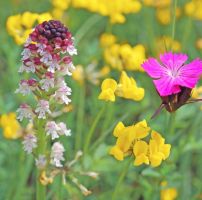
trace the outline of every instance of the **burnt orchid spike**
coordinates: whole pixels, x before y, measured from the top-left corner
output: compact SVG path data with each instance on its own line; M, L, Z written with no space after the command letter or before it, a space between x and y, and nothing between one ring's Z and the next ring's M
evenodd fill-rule
M27 103L22 103L17 111L19 120L21 121L27 119L34 124L33 132L24 136L23 146L25 151L29 154L33 153L36 163L37 168L40 170L44 170L51 165L62 168L64 159L63 154L65 149L61 143L57 141L59 137L70 136L71 134L71 130L67 128L66 124L62 122L55 122L52 118L52 113L57 112L56 108L62 106L55 106L58 104L69 104L71 101L70 97L72 92L70 87L66 83L64 78L66 75L71 76L74 69L74 66L72 62L72 55L78 54L74 46L74 40L70 32L60 21L54 20L46 21L36 26L25 43L22 54L22 65L19 70L19 73L28 73L29 79L23 80L20 81L18 89L15 91L25 96L31 94L35 96L35 102L31 106ZM51 149L48 148L47 142L53 139L53 144Z

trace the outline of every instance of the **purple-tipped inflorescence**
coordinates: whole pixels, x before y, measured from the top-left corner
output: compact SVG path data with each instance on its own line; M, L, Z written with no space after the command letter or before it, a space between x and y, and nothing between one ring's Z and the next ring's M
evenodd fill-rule
M68 29L59 21L55 20L49 20L37 25L25 43L22 54L22 65L19 70L20 73L29 73L30 75L29 79L20 81L19 86L16 92L20 93L24 96L33 93L37 102L32 106L26 103L22 104L18 110L18 118L21 122L25 117L35 124L43 124L44 133L53 140L57 139L62 135L70 136L70 131L63 122L55 122L51 117L53 112L58 111L54 109L57 108L56 104L69 104L71 101L70 97L71 93L71 88L66 83L64 77L65 75L71 76L74 67L71 56L77 54L77 50L75 49L72 36ZM59 162L63 160L63 156L64 149L59 142L52 146L54 147L51 154L51 158L47 158L47 160L52 160L51 163L58 167L63 165ZM26 137L25 135L24 148L29 154L37 148L37 127L34 127L36 134L31 133ZM46 155L41 155L39 156L43 157ZM36 138L36 139L29 139L31 138ZM56 148L58 146L61 148Z

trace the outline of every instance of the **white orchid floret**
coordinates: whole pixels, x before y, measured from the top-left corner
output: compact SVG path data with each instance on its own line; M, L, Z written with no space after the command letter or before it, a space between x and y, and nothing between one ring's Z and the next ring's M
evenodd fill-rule
M19 88L17 89L16 89L15 93L20 93L24 96L30 94L31 90L31 89L27 81L28 80L21 80L19 84Z
M47 160L45 155L39 155L37 159L35 159L35 163L37 167L37 168L41 169L45 168L46 164L47 164Z
M45 78L40 81L41 87L43 89L47 92L47 90L48 92L50 88L54 88L55 87L55 83L54 74L50 72L48 72L45 74Z
M57 124L53 121L49 121L51 122L47 122L45 129L47 135L50 135L52 139L53 140L57 138L59 138L58 132L60 129Z
M21 104L19 108L18 108L16 112L18 113L17 120L18 118L21 122L24 118L31 120L33 119L33 115L34 115L31 108L28 104Z
M64 159L63 155L65 151L64 146L59 142L55 142L52 147L51 152L51 164L55 165L57 167L62 167L63 165L62 166L61 161L64 161Z
M49 102L45 100L39 100L38 105L37 103L37 108L35 110L36 113L38 113L38 118L41 119L39 118L45 119L46 117L46 113L50 114L51 112L49 108Z
M31 134L27 134L24 138L23 143L22 141L24 150L27 154L31 154L33 150L33 149L37 147L37 137L33 134L29 133Z
M66 124L62 122L58 123L59 130L58 131L59 136L60 135L71 136L71 130L69 129L67 129Z
M68 96L72 95L71 94L71 88L67 87L69 86L63 86L65 87L61 87L56 91L54 96L58 103L63 104L63 103L68 104L72 101L71 100Z

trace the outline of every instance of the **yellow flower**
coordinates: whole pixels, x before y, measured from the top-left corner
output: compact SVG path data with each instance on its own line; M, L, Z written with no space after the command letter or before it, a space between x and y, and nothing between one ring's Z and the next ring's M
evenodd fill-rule
M171 2L171 0L162 0L164 1L160 0L143 0L143 3L147 6L159 7L157 8L162 7L170 6Z
M24 12L24 13L11 16L9 16L6 23L6 27L9 34L9 35L13 36L15 41L18 45L22 45L25 42L29 35L32 31L32 29L37 22L40 23L44 22L43 21L52 19L52 15L51 17L50 13L44 13L40 14L28 12Z
M202 93L202 86L198 87L195 87L192 92L192 98L196 99L201 97Z
M196 42L196 47L200 50L202 50L202 38L199 38Z
M150 127L148 127L146 120L143 120L139 122L134 125L133 139L141 139L147 137L149 133L150 129Z
M185 12L188 16L192 16L194 18L198 20L202 20L202 11L201 13L202 7L202 1L200 0L193 0L185 4L185 9L184 7Z
M106 79L102 82L101 89L102 90L98 98L102 100L109 101L110 101L114 102L115 100L115 94L114 94L117 87L117 84L115 80L113 79Z
M23 44L26 40L29 34L32 30L32 28L37 21L38 17L38 14L29 12L25 12L21 15L19 14L17 15L9 16L6 23L6 27L9 34L14 37L16 43L19 45Z
M123 123L121 122L119 122L114 129L113 134L115 137L118 137L122 134L125 127Z
M160 165L162 161L163 160L167 159L169 157L171 146L170 144L165 144L165 139L158 133L156 131L152 131L151 136L152 139L150 140L149 145L150 158L151 166L156 167Z
M131 99L135 101L139 101L143 99L144 95L144 89L142 88L138 88L135 81L132 77L128 77L125 71L122 71L119 84L118 85L116 92L116 95L127 99Z
M70 0L52 0L51 2L54 7L56 8L64 11L65 10L69 7L70 3Z
M83 85L84 81L84 75L85 77L84 73L84 69L81 65L77 65L75 69L72 74L72 78L78 82L79 84Z
M48 12L43 13L39 14L37 19L38 21L38 23L43 23L41 22L47 21L52 19L52 15Z
M135 166L139 166L139 165L143 164L143 163L148 165L149 163L149 159L147 155L148 155L148 144L144 141L137 141L133 147L133 152L136 158L135 159L134 164Z
M104 16L108 16L110 19L110 21L112 24L117 23L124 23L125 21L125 14L134 13L136 13L140 11L141 7L141 3L137 0L118 0L114 1L102 0L97 1L93 0L73 0L72 2L72 6L76 8L83 8L89 10L89 11L98 13Z
M122 150L121 152L121 149L117 146L115 144L115 146L111 148L109 154L114 156L117 160L122 161L124 158L124 154Z
M125 67L128 70L133 70L142 71L142 72L144 71L142 67L141 66L144 61L145 61L146 57L145 47L143 45L139 44L133 47L131 52L130 57L128 57Z
M125 156L133 154L135 158L134 165L138 166L142 164L149 164L154 167L156 167L160 165L162 161L163 160L167 159L170 153L171 144L165 144L165 140L160 134L155 131L151 131L151 138L149 144L146 143L148 142L141 140L148 136L151 129L148 126L146 120L143 120L131 126L127 126L127 127L121 122L118 123L115 128L113 132L113 136L117 137L116 145L111 148L109 153L114 156L117 160L123 160Z
M175 200L177 198L178 194L177 189L175 188L164 188L166 189L162 189L161 192L161 200ZM165 181L164 181L160 184L164 187L168 186L167 185L167 182Z
M139 44L133 47L128 44L124 44L120 45L120 44L115 43L109 46L104 49L104 56L106 63L110 65L113 68L120 70L126 69L129 70L133 70L144 71L141 65L144 61L146 57L145 53L145 49L143 45Z
M163 53L167 51L167 49L171 49L175 52L180 52L181 50L181 45L179 41L175 40L174 41L171 37L167 36L162 36L164 37L157 38L156 43L156 48L158 52L158 54L159 54Z
M102 47L106 47L110 46L115 43L117 39L116 38L114 35L106 33L105 33L101 35L100 39L100 43Z
M3 114L0 119L0 125L3 129L3 136L7 139L16 139L22 136L22 133L20 125L16 119L16 114L14 113L10 113L6 114Z

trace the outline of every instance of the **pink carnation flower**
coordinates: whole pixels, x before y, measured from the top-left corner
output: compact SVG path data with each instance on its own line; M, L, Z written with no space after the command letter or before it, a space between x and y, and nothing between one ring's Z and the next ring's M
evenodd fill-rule
M153 78L154 79L153 81L156 88L160 96L168 96L174 94L180 93L184 87L185 88L193 89L196 85L202 73L202 62L200 59L196 59L191 62L187 64L186 63L187 59L188 61L188 56L185 54L177 54L170 52L160 55L160 61L162 62L158 62L155 58L150 58L142 64L142 66L149 76Z

